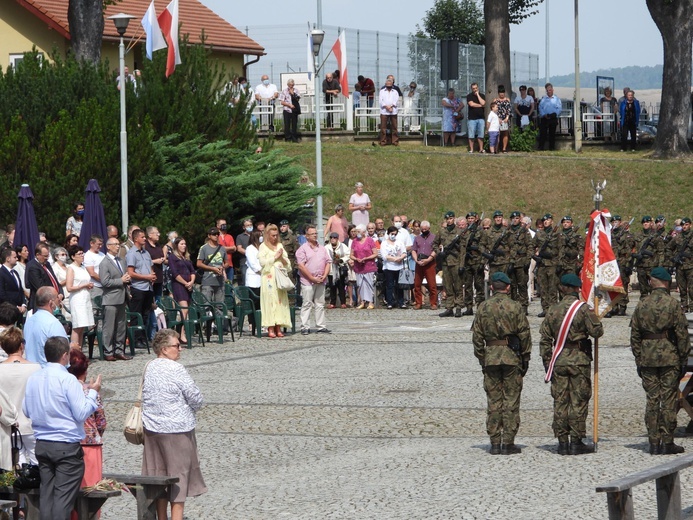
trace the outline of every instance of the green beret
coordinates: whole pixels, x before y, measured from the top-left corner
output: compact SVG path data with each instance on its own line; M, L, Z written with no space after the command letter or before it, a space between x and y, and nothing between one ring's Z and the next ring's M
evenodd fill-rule
M652 217L648 215L644 216L643 216L641 220L641 223L650 222L652 221Z
M514 211L510 214L510 218L514 218L522 216L520 215L522 214L518 211Z
M500 272L495 272L491 277L491 282L495 282L499 281L505 283L506 285L510 285L511 281L508 276L504 273L499 271Z
M621 221L622 219L620 215L614 215L611 217L611 221Z
M503 216L503 212L499 210L495 210L497 211L494 211L493 216L494 218L500 216L502 217Z
M666 220L665 216L661 215L659 215L655 218L655 222L661 222L666 221Z
M560 284L564 286L580 288L582 284L580 279L577 275L572 273L564 274L560 279Z
M687 217L685 217L681 220L681 224L690 223L691 223L691 219Z
M455 213L453 211L449 211L445 213L444 217L446 218L455 217Z
M285 219L280 221L280 226L287 225L289 224L288 220Z
M549 213L547 213L543 216L542 220L553 219L553 215Z
M477 217L477 213L473 211L470 211L470 212L466 214L466 218L473 217Z
M565 221L569 221L572 222L572 217L568 215L565 215L561 220L561 222Z
M666 281L671 281L672 279L671 275L665 268L661 267L654 267L650 273L650 276L659 280Z

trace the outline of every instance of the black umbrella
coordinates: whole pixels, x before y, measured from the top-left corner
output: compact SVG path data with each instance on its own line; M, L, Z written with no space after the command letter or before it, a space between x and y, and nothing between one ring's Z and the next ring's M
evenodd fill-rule
M34 196L28 184L22 184L18 196L19 201L18 206L14 243L14 247L26 245L29 252L29 260L34 259L34 250L36 245L39 241L39 233L34 210L33 201Z
M80 246L86 251L90 249L90 237L93 235L99 235L105 240L102 249L105 253L105 246L107 235L107 226L103 206L101 202L99 194L101 190L96 179L91 179L88 184L86 189L85 210L79 241Z

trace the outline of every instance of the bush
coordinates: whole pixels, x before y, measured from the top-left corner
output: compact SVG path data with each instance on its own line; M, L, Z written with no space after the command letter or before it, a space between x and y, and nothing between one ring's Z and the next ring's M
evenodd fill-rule
M512 128L509 140L509 146L512 151L517 151L530 152L536 150L536 145L538 133L538 130L531 127L527 127L522 131L516 126Z

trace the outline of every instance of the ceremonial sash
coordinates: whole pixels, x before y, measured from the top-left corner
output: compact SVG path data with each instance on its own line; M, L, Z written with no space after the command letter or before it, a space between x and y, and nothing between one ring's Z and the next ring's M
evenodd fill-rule
M551 380L556 360L561 353L565 345L569 330L577 311L585 303L577 299L569 308L560 327L558 335L556 339L555 346L549 365L545 378L545 382L549 382Z

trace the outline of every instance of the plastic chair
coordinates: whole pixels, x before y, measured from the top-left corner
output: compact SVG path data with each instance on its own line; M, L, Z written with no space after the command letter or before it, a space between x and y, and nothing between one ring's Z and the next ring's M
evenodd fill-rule
M202 332L202 327L197 313L194 308L191 313L189 307L187 318L183 319L180 305L170 296L165 296L161 298L160 304L165 314L167 323L167 327L176 330L180 327L185 327L186 336L188 341L187 348L192 348L192 342L196 327L198 332L198 341L205 347L204 338Z
M126 313L126 318L128 323L127 330L127 336L129 341L131 357L135 355L135 346L137 333L141 331L148 353L151 353L149 342L145 328L143 319L140 313L127 310ZM135 324L130 324L134 318Z
M233 343L235 340L232 324L229 319L229 311L225 302L213 302L206 298L204 294L197 290L193 290L191 306L195 306L202 320L207 322L206 331L207 341L211 340L211 322L214 321L217 329L218 339L218 344L223 344L224 340L224 327L228 322L231 333Z
M100 361L105 359L102 334L104 314L102 304L102 296L98 296L94 297L93 302L94 321L95 323L94 327L87 332L84 337L88 344L88 348L89 360L93 359L94 342L97 341L99 349Z
M243 332L243 325L245 316L254 316L254 323L252 327L252 334L260 338L262 337L262 323L261 310L257 309L255 303L259 297L256 294L251 288L244 286L234 288L235 295L237 300L236 311L236 316L238 320L239 332L240 337Z

